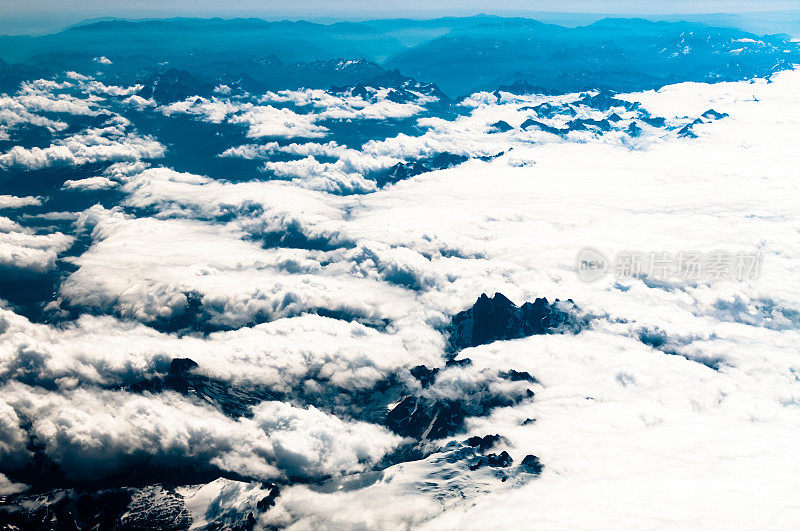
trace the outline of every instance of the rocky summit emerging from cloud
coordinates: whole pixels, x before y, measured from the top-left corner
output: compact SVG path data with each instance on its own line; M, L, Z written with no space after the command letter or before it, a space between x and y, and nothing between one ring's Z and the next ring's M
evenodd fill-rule
M469 43L459 29L398 56L395 42L365 32L361 44L387 60L314 58L310 45L293 57L197 56L206 73L191 72L174 57L153 71L111 44L66 68L1 64L6 93L0 97L0 523L22 528L216 529L590 527L790 528L800 516L793 485L798 474L800 299L797 188L800 71L783 64L797 52L783 37L756 39L733 32L673 35L674 26L637 25L652 45L637 61L656 56L686 75L667 85L633 75L630 92L589 83L593 76L563 78L566 90L541 90L525 79L504 79L487 65L539 27L559 47L569 32L492 18ZM430 82L427 50L488 50L485 89L458 98ZM303 24L310 40L342 52L342 28ZM94 34L131 29L121 22L100 23L64 32L75 47ZM236 22L253 39L271 31L280 43L288 23ZM595 39L615 23L607 21L581 31ZM197 32L198 21L170 21ZM384 68L414 62L414 70ZM711 70L681 70L701 63Z

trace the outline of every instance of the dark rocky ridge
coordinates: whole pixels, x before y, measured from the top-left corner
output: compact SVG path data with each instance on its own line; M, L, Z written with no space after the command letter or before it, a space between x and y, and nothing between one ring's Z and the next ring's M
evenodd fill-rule
M499 340L517 339L529 336L562 332L576 332L581 328L582 320L578 315L578 310L572 300L548 302L547 298L538 298L519 307L501 293L496 293L492 299L483 293L472 307L453 316L451 322L444 331L448 339L448 352L454 353L462 349L490 343Z

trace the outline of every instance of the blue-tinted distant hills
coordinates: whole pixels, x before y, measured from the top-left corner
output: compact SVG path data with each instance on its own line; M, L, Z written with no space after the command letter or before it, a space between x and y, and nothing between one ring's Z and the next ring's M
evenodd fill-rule
M56 52L65 54L78 53L89 55L159 57L163 60L195 53L235 53L244 56L264 56L274 54L286 61L309 61L342 57L356 57L373 58L391 55L404 47L399 41L378 31L366 24L346 23L320 24L303 21L284 21L272 22L259 19L205 19L174 18L168 19L136 21L106 20L72 27L55 34L36 37L0 37L0 57L9 62L29 62L44 54Z
M523 81L540 88L558 91L568 91L598 88L633 90L656 87L680 81L716 81L767 75L777 69L787 68L799 59L800 47L782 36L760 37L737 29L712 27L696 23L676 22L655 22L639 19L604 19L587 26L568 28L518 19L484 23L472 28L454 31L390 58L387 64L412 76L437 83L447 93L465 93Z
M224 79L244 79L254 90L300 86L324 88L355 84L372 79L385 71L397 69L404 75L436 84L450 97L521 83L551 92L603 88L615 90L639 90L682 81L717 81L763 76L800 62L800 45L785 35L762 36L729 27L716 27L694 22L656 22L640 19L606 19L573 28L526 19L482 16L425 20L398 19L324 24L301 21L267 21L259 19L222 19L102 20L72 27L56 34L34 37L0 36L0 90L10 90L33 69L43 75L70 69L95 71L100 67L107 76L124 81L137 81L149 75L171 69L185 70L207 84ZM345 72L336 66L340 59L360 59ZM110 58L114 63L101 66L92 61L101 55Z

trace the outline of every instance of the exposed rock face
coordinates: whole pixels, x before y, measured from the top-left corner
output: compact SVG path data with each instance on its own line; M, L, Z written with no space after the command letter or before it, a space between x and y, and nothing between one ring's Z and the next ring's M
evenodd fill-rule
M280 491L275 486L242 482L220 478L210 483L173 488L162 484L153 484L141 487L82 489L56 489L48 492L0 497L0 529L31 529L53 531L68 529L79 529L149 531L178 531L192 528L209 529L254 530L255 516L266 511L275 504ZM204 507L201 519L189 509L198 505Z
M385 422L387 426L399 435L414 437L420 439L436 439L448 436L458 431L462 426L465 416L465 412L460 402L453 400L433 400L419 396L409 396L404 399L388 413Z
M722 113L718 112L713 109L709 109L704 114L703 112L702 117L708 120L716 120L730 116L726 113Z
M521 468L525 471L532 474L539 475L543 470L543 466L535 455L529 454L522 460L521 464Z
M277 394L266 389L242 389L195 372L199 365L189 358L176 358L171 361L167 374L163 377L158 376L140 381L130 386L129 390L135 392L158 392L170 390L186 395L195 396L213 405L227 415L236 418L243 416L249 416L249 410L251 406L265 400L273 400L279 398Z
M525 129L534 128L546 132L558 135L564 134L568 132L568 130L551 126L537 120L530 118L522 123L520 128Z
M376 177L376 183L380 188L389 184L393 184L420 174L436 170L446 169L457 165L467 161L470 157L449 153L439 153L429 158L403 163L399 163L393 166L386 172Z
M470 437L466 442L468 446L475 447L481 450L481 451L485 451L492 448L492 447L503 439L499 434L495 434L493 435L487 435L482 437L478 436Z
M131 501L131 493L126 489L110 489L101 491L89 492L66 490L60 490L29 497L23 495L0 499L0 523L3 529L36 529L46 530L69 529L116 529L120 522L120 518ZM23 500L28 503L14 503L18 500Z
M483 456L480 456L470 460L469 465L470 470L476 470L485 467L504 468L512 466L513 460L511 457L506 451L502 451L500 454L491 453Z
M504 120L500 120L491 125L493 132L506 132L514 128Z
M576 331L579 327L579 321L576 315L577 308L571 300L563 302L557 300L550 304L546 298L538 298L533 302L527 302L519 307L499 292L491 299L484 293L471 308L454 315L446 331L448 338L450 352L455 352L461 349L486 344L498 340L507 340L542 334L556 333L560 331Z

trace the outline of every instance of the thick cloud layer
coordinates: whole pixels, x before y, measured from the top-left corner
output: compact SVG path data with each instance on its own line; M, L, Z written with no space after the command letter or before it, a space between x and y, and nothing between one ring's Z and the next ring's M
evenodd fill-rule
M285 91L247 97L230 87L214 96L130 107L154 120L187 120L194 125L238 129L238 140L208 155L225 163L259 161L252 179L221 179L159 165L173 144L140 132L123 114L140 90L72 74L67 82L33 81L0 106L7 134L16 134L23 123L45 129L52 138L40 146L12 147L0 155L0 165L13 171L76 170L51 187L55 199L27 191L0 196L0 231L0 265L6 270L61 273L43 312L51 322L34 322L6 303L0 311L0 494L25 490L22 472L45 460L72 482L105 479L142 467L172 467L282 484L275 506L256 511L260 525L311 527L469 527L504 522L521 525L591 527L594 522L624 522L633 527L789 527L800 514L793 490L797 475L800 291L795 138L800 124L797 96L800 72L790 70L765 81L674 85L652 92L616 96L600 93L553 96L475 93L450 116L425 116L429 95L400 104L381 92ZM539 335L448 352L446 330L450 316L471 306L483 292L501 292L518 304L539 297L571 299L591 318L576 334ZM670 279L609 273L589 284L576 275L576 257L587 246L610 258L622 252L692 252L759 253L763 265L757 278ZM442 435L401 438L380 419L408 396L454 421ZM413 120L415 129L363 142L340 140L339 121ZM511 459L502 466L476 466L468 436L500 435L488 452ZM164 384L177 358L192 359L191 375L206 384L205 391ZM241 486L191 487L250 506L256 494ZM96 120L66 131L48 113L60 113L58 120ZM529 454L545 463L540 476L521 465ZM380 183L375 176L399 167L410 173ZM186 509L199 515L204 504L193 497ZM89 204L60 203L58 193Z

